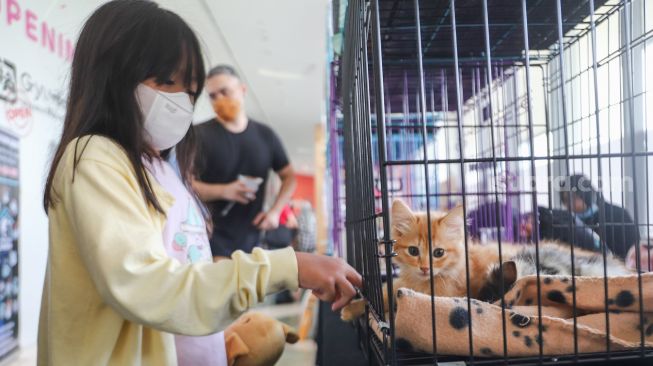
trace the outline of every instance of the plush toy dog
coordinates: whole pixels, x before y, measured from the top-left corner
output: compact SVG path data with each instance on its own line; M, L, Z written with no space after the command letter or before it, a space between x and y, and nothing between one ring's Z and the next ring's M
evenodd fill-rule
M229 366L263 366L274 365L282 355L286 342L295 344L298 340L298 336L292 328L285 324L263 314L254 312L250 312L241 316L225 330L225 339L228 363Z

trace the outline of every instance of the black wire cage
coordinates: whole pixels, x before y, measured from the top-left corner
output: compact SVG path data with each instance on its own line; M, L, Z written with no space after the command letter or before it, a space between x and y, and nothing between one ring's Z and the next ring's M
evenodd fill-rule
M345 172L346 236L346 258L364 277L363 297L367 300L366 316L357 321L361 344L372 364L435 364L452 361L470 364L554 364L600 362L653 362L653 353L649 348L653 332L644 313L642 275L651 271L650 242L653 180L648 177L653 166L653 83L653 1L638 0L349 0L344 48L338 69ZM541 342L536 356L511 358L507 344L506 321L508 309L502 298L503 329L497 329L497 337L503 337L503 354L481 355L475 352L471 319L466 325L470 353L466 355L446 356L438 353L436 317L421 320L432 324L432 352L416 352L397 345L394 295L384 304L383 293L396 294L395 238L391 234L390 204L397 198L430 216L460 204L469 222L465 230L465 252L475 243L529 243L538 250L541 239L552 238L570 247L573 265L574 248L595 250L602 255L605 275L609 251L626 260L633 256L633 272L638 279L639 323L638 346L626 351L611 350L608 341L605 352L580 353L577 340L576 292L573 296L573 354L545 355ZM569 179L579 173L591 182L600 198L597 223L583 225L571 204L563 206L561 190L570 189ZM607 204L623 208L624 214L615 219L603 213ZM610 339L610 318L606 299L605 328ZM428 235L428 253L436 247ZM437 294L430 293L433 312ZM472 308L468 290L467 311ZM540 272L538 268L538 297L540 293ZM470 268L466 263L468 289ZM576 284L576 275L572 272L571 283Z

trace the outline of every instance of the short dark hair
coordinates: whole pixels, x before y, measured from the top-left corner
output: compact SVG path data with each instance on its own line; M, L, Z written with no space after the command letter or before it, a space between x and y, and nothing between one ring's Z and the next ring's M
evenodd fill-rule
M207 75L207 78L209 78L220 75L229 75L234 77L240 80L241 79L238 73L235 69L235 68L229 65L223 64L215 66L214 67L210 69Z
M596 203L600 200L600 193L596 191L588 177L581 174L575 174L570 176L564 181L560 181L560 196L561 200L565 201L571 192L576 197L581 198L586 205L589 206Z

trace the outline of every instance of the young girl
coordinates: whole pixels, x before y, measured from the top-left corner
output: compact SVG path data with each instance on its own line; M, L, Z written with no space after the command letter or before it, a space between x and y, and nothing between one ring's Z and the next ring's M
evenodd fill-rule
M194 103L203 86L204 70L199 44L191 29L175 14L160 8L153 2L141 0L117 0L105 4L92 14L82 29L74 55L64 129L46 184L44 204L49 217L50 246L39 330L38 365L176 365L177 361L174 337L170 333L198 336L219 332L233 318L273 292L300 287L311 289L323 300L334 301L333 308L339 309L350 301L362 278L341 260L293 252L291 248L275 251L256 250L250 255L237 251L231 259L215 263L200 261L185 264L167 255L163 240L167 217L176 200L146 169L160 163L158 154L184 141L177 147L181 177L185 180L192 175L192 137L190 127ZM192 228L174 243L201 246L201 240L188 238L199 231Z

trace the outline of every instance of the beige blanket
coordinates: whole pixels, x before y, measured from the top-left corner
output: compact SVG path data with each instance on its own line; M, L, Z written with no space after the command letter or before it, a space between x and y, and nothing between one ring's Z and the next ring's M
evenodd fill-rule
M437 353L443 355L470 355L468 331L471 322L473 350L475 357L504 356L503 327L504 322L507 342L507 355L512 356L528 356L539 355L539 345L542 344L544 355L574 354L573 294L576 294L577 321L576 328L578 353L605 352L608 346L603 278L577 277L573 287L571 278L558 276L541 276L542 324L542 334L540 338L537 299L537 280L534 275L519 280L505 296L506 306L504 318L501 306L473 300L469 312L467 298L435 297L435 314ZM641 276L641 295L637 275L608 278L609 349L613 351L640 348L642 333L645 347L653 347L653 272ZM431 297L408 289L399 289L397 293L396 334L398 348L416 351L432 352L432 326ZM643 310L640 317L640 305Z

